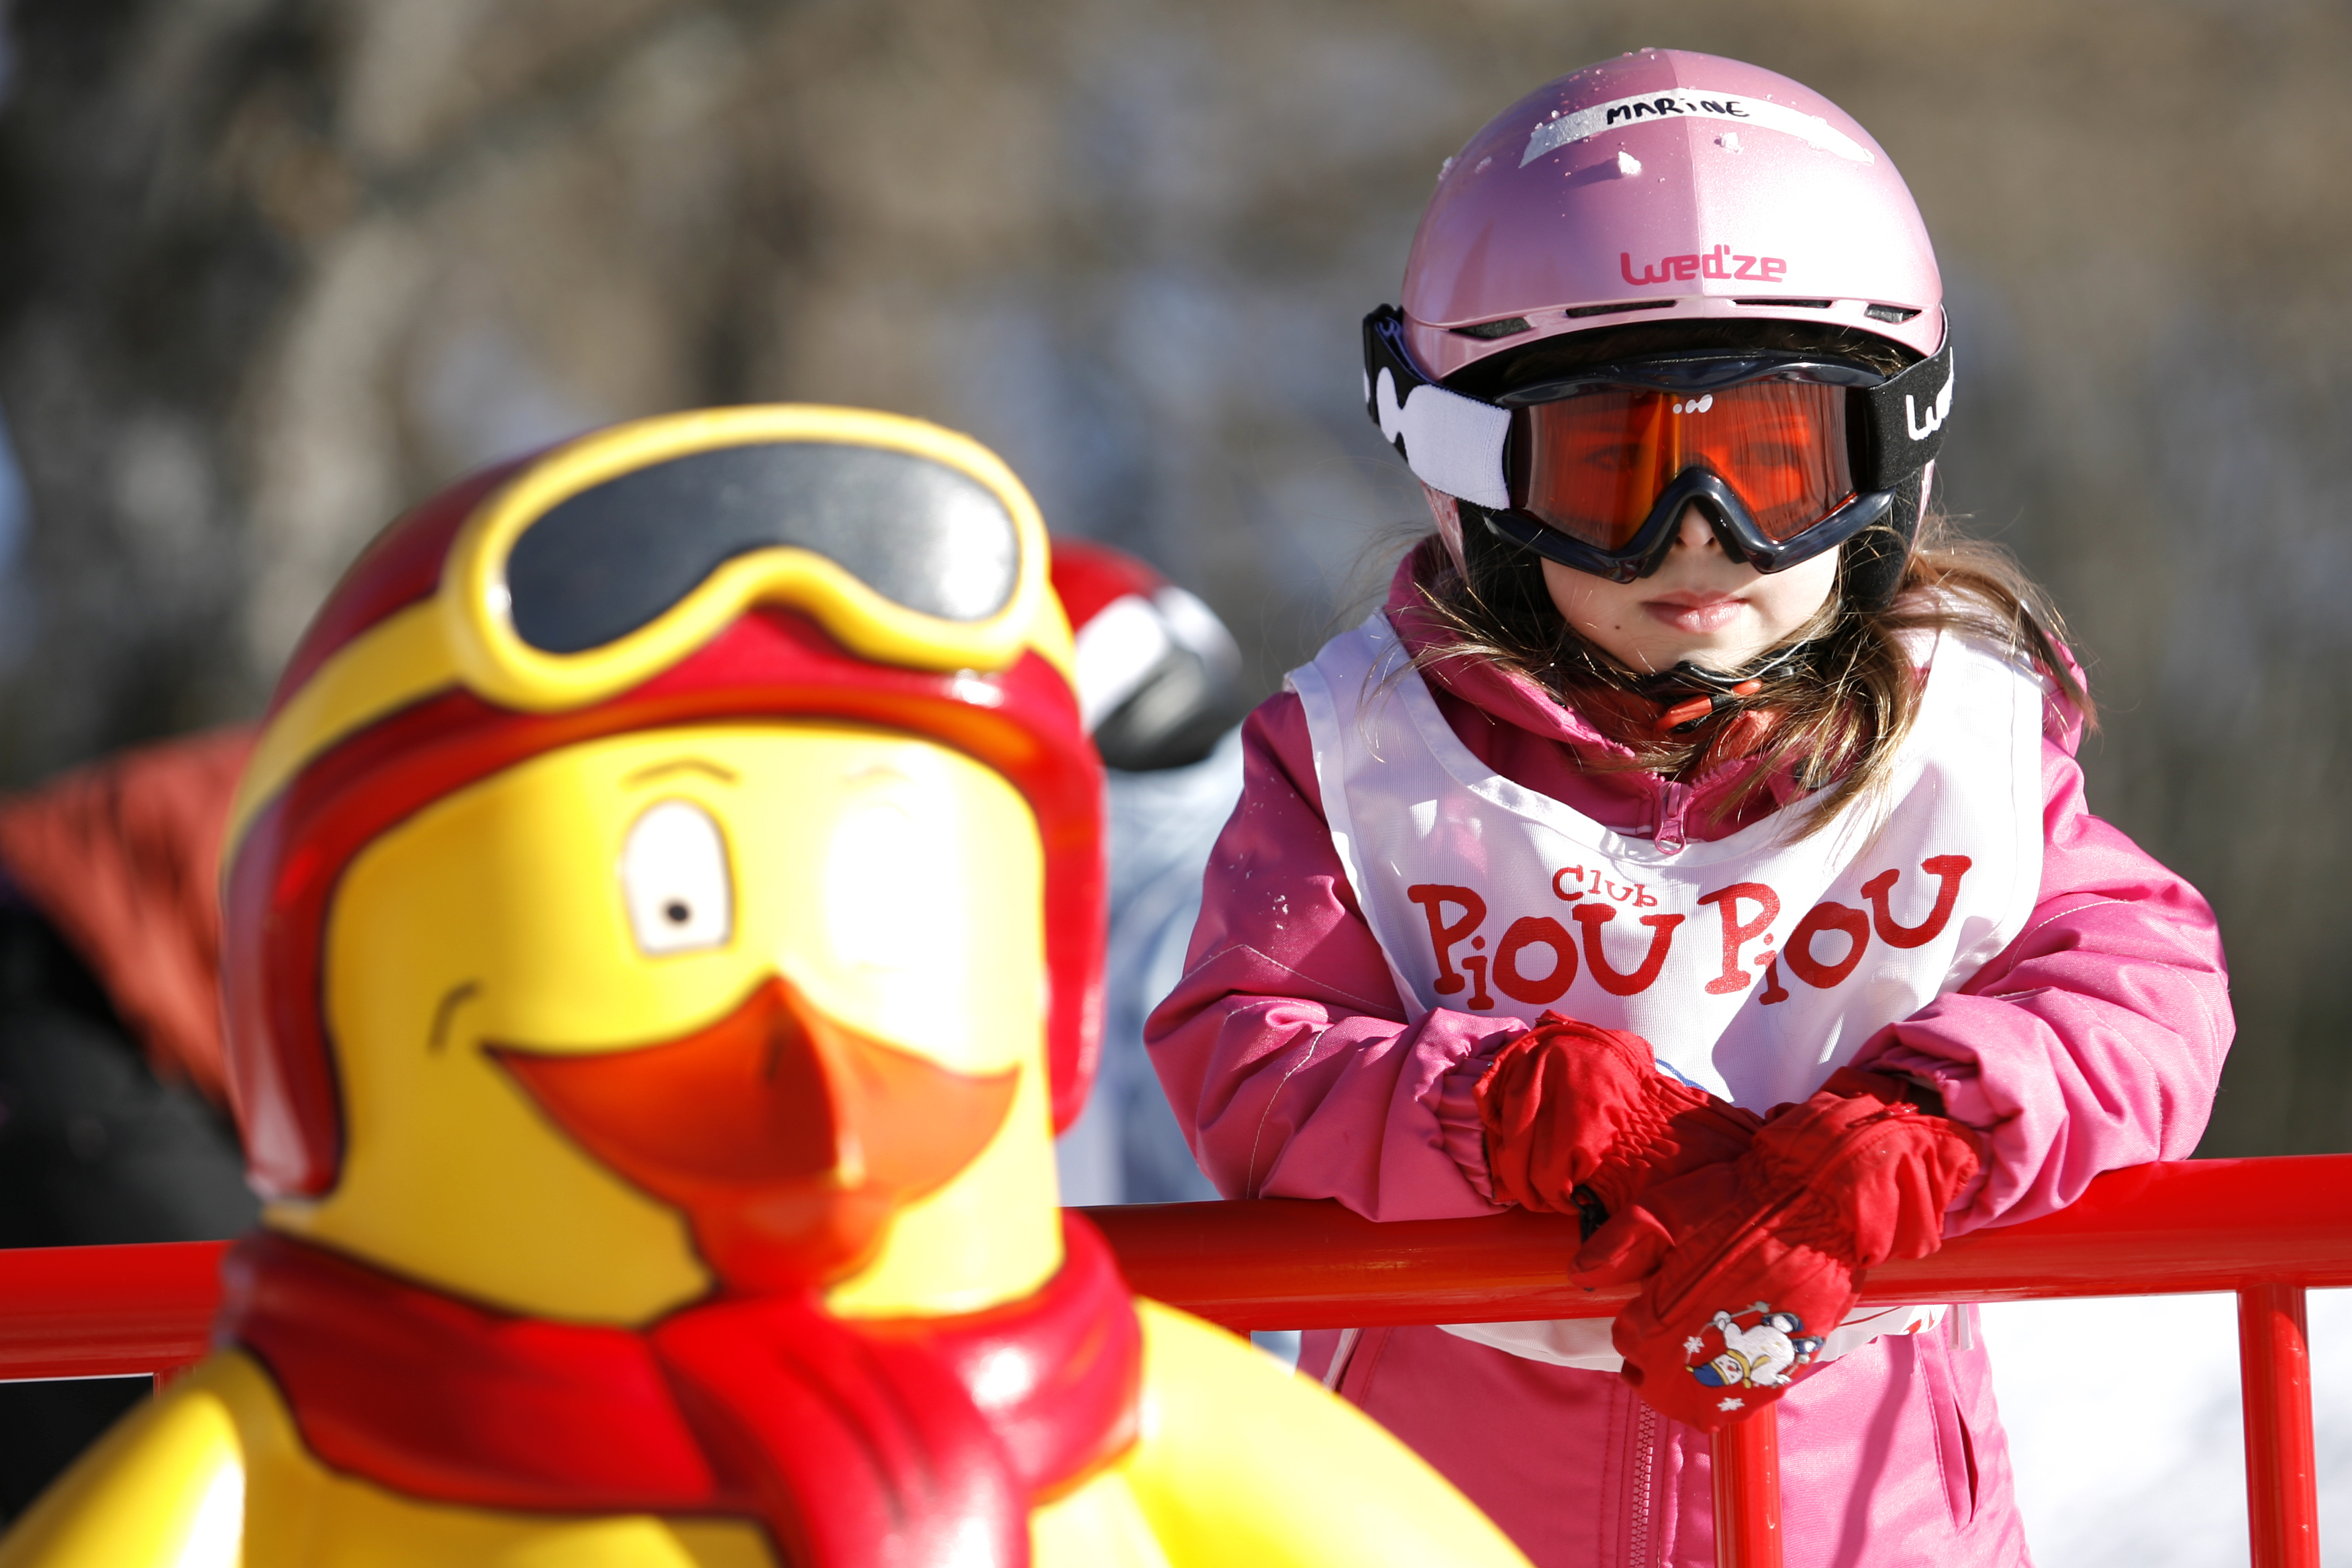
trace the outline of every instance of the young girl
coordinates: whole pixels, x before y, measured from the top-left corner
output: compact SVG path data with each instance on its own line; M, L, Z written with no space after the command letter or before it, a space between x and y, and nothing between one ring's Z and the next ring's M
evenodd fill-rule
M1543 1565L1713 1562L1707 1428L1778 1398L1788 1563L2004 1564L2026 1561L1985 1358L1967 1310L1851 1309L1869 1264L2064 1206L2102 1170L2189 1154L2204 1125L2231 1026L2214 919L2199 894L2087 811L2074 753L2090 703L2038 595L1996 552L1945 539L1927 504L1951 394L1951 346L1932 251L1902 180L1860 125L1800 84L1737 61L1648 50L1561 78L1508 109L1446 164L1410 258L1402 307L1367 319L1367 404L1426 487L1438 527L1400 566L1383 612L1334 640L1247 723L1245 793L1213 856L1185 978L1150 1022L1155 1063L1202 1164L1226 1194L1335 1198L1377 1220L1484 1215L1512 1203L1584 1215L1586 1275L1646 1281L1621 1320L1310 1333L1303 1363L1444 1469Z

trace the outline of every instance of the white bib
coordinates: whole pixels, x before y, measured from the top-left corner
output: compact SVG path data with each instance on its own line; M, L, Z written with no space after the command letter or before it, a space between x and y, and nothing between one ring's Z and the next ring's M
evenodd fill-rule
M1377 613L1288 677L1308 722L1321 800L1339 856L1412 1019L1436 1008L1530 1022L1547 1008L1644 1037L1676 1076L1756 1111L1807 1097L1874 1033L1961 984L2021 931L2037 899L2042 869L2041 681L1974 641L1946 635L1936 642L1921 708L1883 800L1851 807L1823 830L1798 840L1808 806L1801 801L1719 840L1669 848L1617 834L1562 803L1494 773L1456 738L1383 616ZM1605 1321L1464 1327L1453 1331L1543 1360L1614 1367ZM1835 1335L1823 1358L1922 1318L1877 1309L1869 1331Z
M1383 618L1377 615L1288 677L1308 721L1323 807L1342 864L1414 1020L1435 1007L1531 1021L1547 1008L1643 1037L1675 1074L1735 1103L1759 1110L1809 1095L1873 1033L1958 987L2021 931L2037 897L2042 868L2041 683L2011 664L1957 637L1939 639L1916 724L1900 750L1884 811L1852 807L1826 829L1790 843L1808 808L1800 802L1722 839L1670 849L1615 833L1566 805L1492 773L1454 735Z

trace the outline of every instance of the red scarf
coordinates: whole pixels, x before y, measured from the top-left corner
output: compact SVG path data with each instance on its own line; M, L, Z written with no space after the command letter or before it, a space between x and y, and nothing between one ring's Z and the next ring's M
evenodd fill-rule
M273 1374L310 1448L327 1464L419 1499L517 1510L743 1514L761 1521L786 1561L802 1568L922 1568L940 1562L1027 1565L1031 1506L1084 1479L1134 1440L1141 1336L1130 1298L1098 1233L1080 1217L1064 1215L1066 1266L1032 1298L963 1317L851 1321L828 1315L814 1296L718 1300L680 1310L643 1331L559 1322L480 1308L271 1232L257 1233L230 1253L215 1342L255 1353Z

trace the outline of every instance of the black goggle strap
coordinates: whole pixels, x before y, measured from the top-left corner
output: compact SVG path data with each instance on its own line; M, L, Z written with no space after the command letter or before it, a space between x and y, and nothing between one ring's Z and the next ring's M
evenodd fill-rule
M1403 340L1402 314L1392 306L1382 305L1363 319L1366 412L1418 477L1434 489L1497 511L1510 506L1504 455L1512 420L1509 410L1449 391L1431 382L1414 367Z
M1953 348L1949 339L1937 354L1909 367L1877 386L1858 392L1868 408L1865 471L1855 474L1857 490L1906 490L1939 452L1951 407L1954 373Z

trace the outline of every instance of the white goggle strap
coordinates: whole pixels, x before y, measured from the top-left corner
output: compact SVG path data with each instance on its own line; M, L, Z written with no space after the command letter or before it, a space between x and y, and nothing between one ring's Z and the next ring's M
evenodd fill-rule
M1509 411L1425 383L1414 386L1400 403L1392 371L1383 366L1376 383L1366 386L1367 401L1384 437L1396 447L1416 476L1433 489L1491 510L1506 510L1510 504L1503 458L1511 419Z

